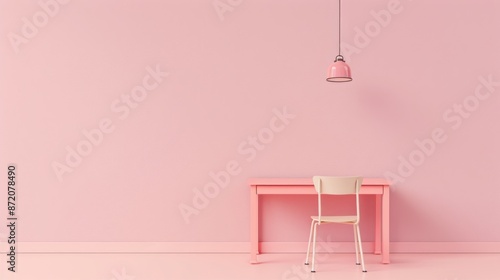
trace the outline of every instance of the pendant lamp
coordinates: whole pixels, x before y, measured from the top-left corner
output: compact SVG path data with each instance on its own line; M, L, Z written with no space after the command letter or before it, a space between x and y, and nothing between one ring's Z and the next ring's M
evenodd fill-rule
M329 66L326 80L329 82L347 82L352 81L351 73L350 68L345 61L342 55L340 54L341 50L341 0L339 0L339 45L338 54L335 59L333 63Z

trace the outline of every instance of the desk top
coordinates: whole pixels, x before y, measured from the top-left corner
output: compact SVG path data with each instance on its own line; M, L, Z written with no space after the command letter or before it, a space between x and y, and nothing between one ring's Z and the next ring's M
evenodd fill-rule
M295 186L313 185L312 177L306 178L248 178L248 185L253 186ZM389 186L390 182L384 178L363 178L362 186Z

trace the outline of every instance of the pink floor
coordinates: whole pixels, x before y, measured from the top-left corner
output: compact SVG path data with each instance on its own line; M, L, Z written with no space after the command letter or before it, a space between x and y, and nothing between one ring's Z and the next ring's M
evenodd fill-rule
M368 273L361 273L359 266L354 266L354 254L320 255L316 273L312 274L303 268L303 254L266 254L258 256L263 263L256 265L247 264L249 254L24 254L18 256L16 274L6 271L5 254L0 257L2 265L0 272L0 279L39 280L70 280L74 279L97 280L147 280L215 279L220 280L229 279L242 280L246 279L269 280L341 279L394 280L500 280L500 254L391 254L392 261L390 265L379 264L380 256L365 254Z

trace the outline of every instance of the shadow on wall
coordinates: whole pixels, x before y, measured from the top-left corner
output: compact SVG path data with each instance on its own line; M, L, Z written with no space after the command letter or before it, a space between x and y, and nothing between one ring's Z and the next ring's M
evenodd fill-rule
M396 94L392 94L383 90L365 89L362 93L358 94L361 111L366 114L372 119L374 119L388 127L400 130L408 130L408 123L412 122L411 116L406 112L411 112L415 109L409 104L405 104L406 101L397 98Z
M390 226L391 242L405 242L434 241L449 241L447 240L427 240L426 234L430 231L436 231L437 228L444 228L444 221L439 219L439 215L431 214L436 210L429 210L431 209L437 209L426 204L421 204L422 199L417 197L420 189L418 186L414 186L410 184L399 185L391 190L391 204L390 215L391 222ZM399 213L404 213L404 216L397 214ZM422 194L422 196L427 196L427 194ZM411 232L407 231L411 228ZM398 239L393 238L398 236ZM441 231L442 229L437 230Z

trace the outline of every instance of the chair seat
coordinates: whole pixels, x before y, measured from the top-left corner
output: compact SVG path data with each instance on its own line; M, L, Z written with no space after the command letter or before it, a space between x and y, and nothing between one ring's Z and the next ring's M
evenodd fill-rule
M336 223L353 224L357 222L357 216L321 216L321 222L324 223ZM311 216L312 219L316 221L319 221L319 217L317 216Z

